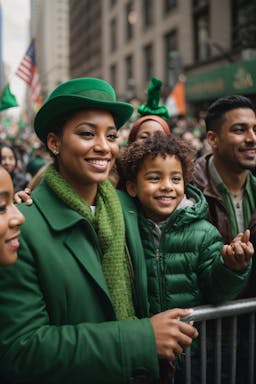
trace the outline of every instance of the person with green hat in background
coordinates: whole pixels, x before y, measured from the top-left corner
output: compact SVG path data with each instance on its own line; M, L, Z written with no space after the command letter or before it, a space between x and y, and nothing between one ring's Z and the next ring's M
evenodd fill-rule
M33 205L20 204L19 208L27 220L21 230L20 249L16 264L0 271L0 376L12 383L62 384L107 383L115 384L160 382L159 360L169 361L170 367L177 356L188 346L197 335L197 331L192 325L183 323L180 318L190 314L191 310L174 309L149 317L148 310L146 270L143 249L139 235L133 233L133 224L138 218L133 216L125 228L121 205L116 190L107 178L118 154L117 131L131 116L133 109L132 105L116 100L115 90L104 80L93 78L76 78L61 84L53 91L36 115L34 124L35 132L53 156L53 163L48 166L43 179L32 193Z
M128 139L128 145L135 141L143 140L150 136L153 136L154 132L159 131L163 132L164 134L168 136L171 134L169 124L168 126L168 121L170 117L167 107L164 105L159 104L161 95L161 91L162 81L154 77L152 77L147 90L147 98L146 103L139 106L138 109L138 116L133 125L130 132Z
M157 130L168 136L171 134L170 128L168 124L169 116L168 108L164 104L160 104L162 81L156 77L152 77L147 89L147 99L145 104L141 104L138 108L138 113L137 117L134 122L129 133L127 141L127 145L129 145L136 141L137 142L145 141L148 137L152 137ZM123 185L123 180L122 169L114 166L111 173L113 179L117 188L123 190L125 189L125 185Z

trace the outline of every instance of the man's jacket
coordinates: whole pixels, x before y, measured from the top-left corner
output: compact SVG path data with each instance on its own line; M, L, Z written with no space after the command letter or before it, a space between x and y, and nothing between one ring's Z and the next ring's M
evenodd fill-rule
M230 222L229 217L222 198L211 179L211 177L208 168L208 162L211 155L213 154L209 153L196 160L195 169L193 177L193 184L197 186L203 193L208 203L209 211L209 219L213 225L217 227L221 234L225 244L229 244L232 239ZM239 296L240 298L251 297L256 297L256 269L255 254L252 260L252 268L250 276L245 288ZM256 250L256 211L252 216L248 229L250 229L251 234L250 239ZM256 178L250 172L249 174L254 192L255 200L256 198Z

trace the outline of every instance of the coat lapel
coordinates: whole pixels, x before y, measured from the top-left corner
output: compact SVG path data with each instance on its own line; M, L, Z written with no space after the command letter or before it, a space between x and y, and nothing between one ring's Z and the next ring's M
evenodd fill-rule
M99 286L101 288L111 301L109 293L101 266L100 261L100 252L99 244L96 233L90 224L79 214L64 204L48 186L47 186L44 180L35 190L32 194L32 198L51 228L55 231L64 233L63 238L64 245L68 248L70 253L76 258L81 266Z
M102 269L100 259L100 251L96 235L93 229L89 227L90 225L83 220L73 229L75 230L70 231L65 240L64 243L69 250L72 255L77 259L81 266L101 288L111 301L105 278ZM92 241L88 242L88 236Z

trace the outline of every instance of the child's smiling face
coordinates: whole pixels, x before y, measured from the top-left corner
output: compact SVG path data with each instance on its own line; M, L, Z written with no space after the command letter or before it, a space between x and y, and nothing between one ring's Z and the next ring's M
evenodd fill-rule
M136 182L128 181L127 184L127 190L130 195L138 198L145 214L145 216L156 222L160 222L166 219L176 208L180 203L184 196L184 182L182 165L179 159L174 155L166 155L165 159L161 155L157 155L153 160L150 155L144 158L142 166L138 172Z

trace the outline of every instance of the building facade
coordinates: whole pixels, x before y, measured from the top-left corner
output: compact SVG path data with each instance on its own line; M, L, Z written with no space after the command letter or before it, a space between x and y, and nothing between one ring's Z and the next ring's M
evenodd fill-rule
M168 94L181 75L185 75L186 99L190 110L195 113L216 98L231 93L243 93L255 99L256 85L255 71L256 65L256 32L255 25L256 3L249 0L96 0L70 0L70 76L99 76L111 82L121 98L128 100L135 97L141 99L145 98L145 91L152 75L164 80L163 95Z
M97 0L99 1L91 0L70 0L69 4L70 10L70 74L72 78L82 76L102 77L103 59L103 26L104 20L102 17L102 8L105 1Z
M69 76L69 0L31 0L31 37L35 38L36 46L36 56L39 69L43 98L44 98L61 82L68 80Z

